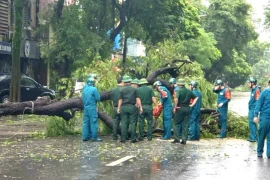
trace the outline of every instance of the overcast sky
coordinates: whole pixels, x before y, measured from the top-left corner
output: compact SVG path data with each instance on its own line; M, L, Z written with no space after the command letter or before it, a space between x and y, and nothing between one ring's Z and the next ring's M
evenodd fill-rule
M252 14L253 20L254 20L258 23L255 23L255 25L256 29L259 34L259 40L262 41L270 41L270 34L269 30L266 30L263 24L264 24L265 17L264 14L264 10L267 5L269 1L270 0L246 0L247 2L251 4L253 8L253 12Z

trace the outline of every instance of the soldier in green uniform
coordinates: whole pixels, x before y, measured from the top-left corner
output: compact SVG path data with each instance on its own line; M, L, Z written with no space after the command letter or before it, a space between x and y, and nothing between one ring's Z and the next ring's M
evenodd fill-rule
M189 121L190 107L193 107L196 103L198 99L198 97L190 90L185 87L185 83L184 79L178 79L177 82L178 87L179 85L179 90L177 91L176 96L174 99L174 105L173 112L175 113L174 120L173 130L174 132L174 141L171 143L178 143L180 142L179 131L179 124L181 124L182 128L182 139L181 144L186 144L186 143L188 136L188 127ZM194 99L192 103L193 104L190 104L190 100L193 99Z
M120 97L120 93L122 86L123 88L122 78L120 77L118 78L117 79L117 83L118 83L117 87L116 87L112 90L111 95L112 104L114 109L113 110L114 115L113 116L113 134L112 136L113 140L117 140L118 138L118 131L120 123L120 114L117 113L118 105L118 101Z
M139 87L139 83L140 81L136 78L131 81L131 86L135 87L133 88L138 88Z
M144 140L144 135L143 135L145 119L147 120L147 124L148 128L147 135L148 140L151 141L152 139L152 131L153 113L153 109L152 104L153 102L156 106L157 104L153 89L151 87L147 86L148 82L144 77L143 79L141 79L139 83L140 87L138 89L138 94L141 100L142 107L143 111L140 115L139 113L139 140L142 141Z
M138 107L137 109L136 104L138 105L141 114L143 110L142 111L141 101L138 95L137 91L138 90L133 87L132 87L130 83L132 80L129 76L125 75L126 76L123 76L122 82L124 82L124 86L121 90L120 93L120 97L118 103L118 111L117 109L118 115L120 112L121 120L121 142L124 143L126 142L127 132L127 124L128 120L130 122L131 132L131 143L133 143L137 142L136 137L136 129L137 113Z
M131 81L131 86L137 89L139 86L139 80L136 78ZM130 122L128 120L127 125L127 133L128 131L127 136L127 140L131 139L130 138L130 133L128 132L131 132L130 128L129 124L130 126ZM137 127L137 123L139 114L139 110L136 112L138 112L137 115L136 127ZM138 107L137 103L136 106Z

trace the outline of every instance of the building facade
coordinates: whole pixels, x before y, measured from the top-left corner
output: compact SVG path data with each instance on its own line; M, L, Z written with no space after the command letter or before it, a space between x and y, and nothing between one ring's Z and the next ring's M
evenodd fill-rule
M21 72L30 76L43 85L47 85L47 70L46 65L40 57L40 49L38 45L40 38L37 32L38 24L38 14L41 9L47 7L52 0L25 0L24 6L23 19L23 25L22 34L20 55L21 59ZM0 3L0 72L10 72L11 70L12 54L11 56L12 48L12 39L14 27L13 2L13 0L1 0Z

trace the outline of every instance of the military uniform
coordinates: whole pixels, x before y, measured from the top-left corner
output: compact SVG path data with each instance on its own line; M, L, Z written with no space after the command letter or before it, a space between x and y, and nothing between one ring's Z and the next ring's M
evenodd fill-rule
M257 85L256 87L257 81L257 79L256 78L251 76L247 81L248 82L248 86L251 88L250 99L248 105L248 111L249 109L248 115L249 127L250 133L248 141L252 142L256 142L257 140L257 126L255 122L254 124L254 111L258 100L260 95L261 90L260 89Z
M219 133L218 138L225 138L227 133L227 118L228 108L228 104L231 98L231 93L228 88L224 87L223 89L216 90L212 89L214 90L212 91L218 94L217 103L218 105L222 104L220 108L219 106L217 109L217 111L220 115L219 116L219 124L221 128L220 135ZM218 81L222 82L220 84L223 85L223 82L220 80L215 81L218 83L220 82Z
M190 117L189 124L190 122L189 129L189 140L199 140L200 138L200 118L201 110L200 110L202 102L202 93L195 88L194 87L193 92L198 98L198 99L195 105L191 108Z
M189 104L191 99L195 99L197 97L192 91L188 89L184 86L185 84L183 80L179 81L178 85L184 85L181 87L179 87L179 89L176 94L176 99L178 99L177 108L175 111L174 120L174 124L173 128L174 132L174 142L180 142L179 129L179 124L181 124L182 128L182 143L185 144L187 140L188 136L188 130L189 120L190 108Z
M112 134L113 140L117 140L118 138L118 131L120 123L120 114L117 113L118 103L118 101L120 97L120 92L122 88L122 86L117 86L117 87L113 89L111 93L111 97L113 105L113 114L114 112L113 119L113 136Z
M260 91L258 87L259 86L255 86L251 91L250 98L248 106L249 113L248 111L249 127L250 131L249 140L250 141L254 142L257 141L257 126L253 121L254 117L254 113L255 107L257 103L258 98L259 100Z
M136 98L139 98L138 94L136 89L129 84L127 84L121 89L120 94L120 99L122 99L121 112L120 110L121 122L121 142L125 142L127 137L127 123L130 122L131 134L131 142L135 142L136 140L136 123L138 115L138 108L135 106L136 102ZM132 80L128 77L123 76L123 82L127 81L124 79L130 79L129 83Z
M269 159L270 157L270 86L267 89L263 90L257 102L257 104L255 108L254 117L258 117L259 112L260 112L258 136L257 153L258 157L262 157L262 155L264 151L264 143L266 136L267 138L267 149L266 154ZM269 80L269 85L270 85L270 81Z
M152 88L145 85L149 82L147 82L146 79L142 79L139 84L145 84L138 88L138 94L141 100L142 107L143 111L142 114L139 114L139 140L143 140L144 139L144 135L143 135L145 119L147 120L147 124L148 128L147 135L148 140L152 140L152 128L153 116L152 97L154 97L154 92ZM146 81L143 81L144 80Z
M153 85L157 87L157 91L159 92L161 101L163 108L163 122L164 132L162 138L163 140L167 140L171 138L171 129L172 111L172 104L171 95L168 89L164 86L163 87L160 81L156 81Z

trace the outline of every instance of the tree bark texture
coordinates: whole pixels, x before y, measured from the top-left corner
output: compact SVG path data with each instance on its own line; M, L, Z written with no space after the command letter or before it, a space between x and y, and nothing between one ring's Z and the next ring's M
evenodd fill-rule
M15 25L14 34L12 40L12 59L11 78L10 101L13 102L19 102L21 97L21 91L20 87L21 81L20 60L20 52L21 44L22 30L23 16L23 12L24 0L15 0L13 1L14 11L14 15Z

